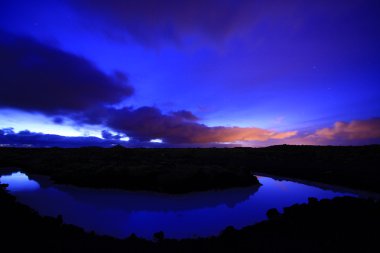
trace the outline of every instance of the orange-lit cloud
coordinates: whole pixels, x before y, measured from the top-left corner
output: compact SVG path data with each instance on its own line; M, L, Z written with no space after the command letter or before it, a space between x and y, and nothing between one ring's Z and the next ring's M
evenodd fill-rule
M277 133L271 136L271 139L284 139L292 137L297 135L298 132L296 131L287 131L289 132L285 132Z
M339 121L335 123L333 127L329 128L324 128L316 131L313 137L321 138L329 140L342 139L350 140L354 140L371 139L380 138L380 118L373 118L375 119L361 120L356 120L349 122L343 122Z
M257 140L249 141L244 141L240 143L243 146L267 146L284 144L293 145L355 145L380 144L380 118L372 118L374 119L360 120L354 120L350 122L343 122L341 121L335 122L333 126L316 130L312 133L305 133L294 131L285 132L273 134L269 139L260 139L259 143Z
M113 108L104 109L104 111L96 111L92 113L87 113L77 119L87 124L102 124L115 131L123 133L134 139L141 141L147 141L153 139L161 139L167 143L179 144L212 143L231 143L239 141L261 141L285 139L296 135L297 131L281 132L254 127L231 127L219 126L211 127L204 124L200 123L198 118L189 111L180 111L167 114L162 113L158 108L152 107L141 107L136 109L126 107L117 109Z
M206 127L202 130L192 136L191 141L196 143L219 142L225 142L248 141L266 141L272 139L283 139L291 137L297 134L297 131L281 132L277 132L259 128L252 127L248 128L234 127Z

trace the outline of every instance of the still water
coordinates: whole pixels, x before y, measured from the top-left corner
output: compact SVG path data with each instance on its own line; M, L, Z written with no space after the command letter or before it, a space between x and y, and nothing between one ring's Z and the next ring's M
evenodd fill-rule
M300 203L306 203L309 197L315 197L319 199L340 196L356 196L355 194L342 192L325 188L321 188L292 181L280 180L262 176L258 177L262 186L218 191L212 191L179 195L173 195L148 192L134 192L119 190L102 190L54 184L47 177L35 176L29 176L21 172L14 172L0 176L0 183L9 184L8 190L16 197L18 201L29 206L42 215L51 216L62 215L65 223L77 225L88 231L94 231L98 234L109 235L123 239L133 233L140 237L151 239L154 232L164 231L166 238L180 238L205 237L218 234L225 228L231 225L238 229L266 219L266 211L271 208L276 208L280 211L285 207Z

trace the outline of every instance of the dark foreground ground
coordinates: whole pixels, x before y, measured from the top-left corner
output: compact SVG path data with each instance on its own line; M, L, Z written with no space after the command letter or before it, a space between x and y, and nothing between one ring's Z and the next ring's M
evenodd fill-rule
M357 199L349 197L336 198L332 200L323 200L309 199L309 204L295 205L285 209L284 214L279 214L274 210L268 211L269 220L238 230L228 227L219 236L205 239L170 240L164 239L164 234L157 233L155 242L149 241L132 236L123 240L115 239L110 237L98 236L94 233L86 233L78 227L62 224L62 217L55 218L41 217L29 208L16 202L14 198L3 189L0 189L0 240L2 249L9 249L5 252L137 252L184 252L188 253L215 252L380 252L379 236L380 220L380 203L372 200Z
M258 172L344 186L380 193L380 145L353 147L309 146L290 146L284 145L265 148L199 149L129 149L120 147L110 148L95 148L63 149L59 148L41 149L0 148L0 167L17 167L29 173L48 175L57 183L67 183L81 186L122 188L130 190L148 190L173 193L178 193L254 185L258 183L257 179L251 175Z
M95 187L116 187L134 190L150 190L176 193L250 185L259 183L252 173L259 172L352 187L371 191L380 192L380 146L346 147L277 146L268 148L202 149L126 149L118 147L110 149L94 148L70 149L22 149L4 148L0 149L0 167L17 167L29 173L49 175L55 182ZM380 203L373 200L367 200L348 197L323 200L310 199L308 204L296 205L285 209L284 213L280 214L274 210L268 211L269 220L239 230L229 227L218 236L204 239L169 240L162 234L157 232L155 243L132 236L123 240L87 233L75 226L63 224L61 217L53 218L41 217L29 208L16 202L14 198L6 192L4 185L0 191L0 249L8 249L14 252L184 252L362 252L380 252Z

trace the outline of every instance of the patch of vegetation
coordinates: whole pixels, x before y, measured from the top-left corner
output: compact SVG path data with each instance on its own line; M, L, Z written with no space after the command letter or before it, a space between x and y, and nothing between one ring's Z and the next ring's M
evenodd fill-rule
M252 175L252 170L246 166L233 165L233 163L220 161L206 162L204 158L199 157L197 150L177 150L173 149L167 150L111 148L113 149L98 148L62 149L58 148L44 149L27 149L9 148L0 150L0 164L4 167L17 167L31 174L49 175L57 183L63 183L96 188L120 188L130 190L143 190L173 193L183 193L195 191L200 191L259 185L257 178ZM214 158L220 160L226 159Z
M333 184L371 191L380 192L380 145L352 147L314 146L294 146L283 145L264 148L217 148L199 149L195 148L183 149L132 149L119 147L111 148L99 148L95 147L67 149L59 148L32 149L18 148L0 148L0 167L17 167L32 174L41 174L50 176L55 182L72 184L81 186L121 188L131 190L146 190L175 193L257 185L257 179L251 175L256 172Z

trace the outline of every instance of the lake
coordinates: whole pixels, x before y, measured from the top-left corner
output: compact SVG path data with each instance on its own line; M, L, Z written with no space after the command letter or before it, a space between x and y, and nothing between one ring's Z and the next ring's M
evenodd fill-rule
M276 208L281 212L284 207L307 202L308 197L315 197L319 199L341 196L359 196L355 193L340 190L324 185L320 187L290 180L282 180L266 176L258 176L261 186L214 191L200 192L178 195L174 195L150 192L138 192L110 189L94 189L55 184L44 176L26 175L25 173L13 171L0 175L0 183L9 184L8 190L16 197L18 201L29 206L44 216L56 216L61 214L65 223L76 225L83 228L87 231L94 231L98 234L124 238L133 233L140 237L151 239L154 232L163 231L166 238L182 238L205 237L219 234L226 226L233 226L238 229L266 219L266 211L271 208Z

